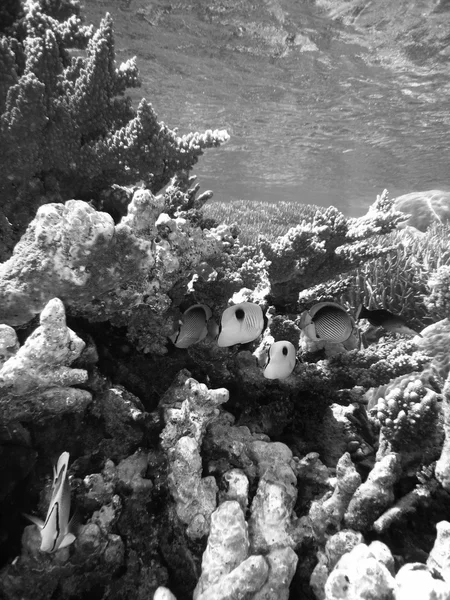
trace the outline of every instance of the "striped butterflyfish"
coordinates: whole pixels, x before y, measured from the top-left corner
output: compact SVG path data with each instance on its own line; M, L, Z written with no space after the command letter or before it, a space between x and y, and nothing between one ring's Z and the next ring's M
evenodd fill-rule
M170 338L176 347L181 348L187 348L196 343L204 339L208 333L208 323L212 316L211 310L208 306L200 304L195 304L187 309L183 314L178 329Z
M336 303L330 302L323 302L315 305L303 314L301 320L300 325L308 336L315 341L321 340L326 342L339 343L345 342L349 338L352 333L354 324L353 320L343 307Z
M217 343L219 347L228 347L237 344L242 344L250 342L256 339L262 333L264 326L264 317L261 307L257 304L249 302L243 302L227 308L222 314L221 321Z
M294 369L296 362L296 351L294 345L288 341L276 341L270 347L267 362L263 373L265 378L272 379L285 379L291 374Z

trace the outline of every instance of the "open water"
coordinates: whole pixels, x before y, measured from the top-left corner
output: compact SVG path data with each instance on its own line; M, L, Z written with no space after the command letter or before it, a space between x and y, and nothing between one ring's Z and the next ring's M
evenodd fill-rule
M393 195L436 188L450 189L449 151L450 141L450 1L442 0L84 0L87 20L97 25L107 10L115 20L117 61L137 55L143 86L131 94L136 102L143 96L152 102L160 120L181 133L226 127L232 138L223 148L206 151L195 170L203 191L212 188L215 200L287 200L337 206L347 215L360 216L386 186Z

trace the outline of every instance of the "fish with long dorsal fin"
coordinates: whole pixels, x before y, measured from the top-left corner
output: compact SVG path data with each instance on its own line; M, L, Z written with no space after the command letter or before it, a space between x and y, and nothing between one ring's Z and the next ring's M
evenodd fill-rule
M38 526L41 536L41 543L40 550L44 552L50 553L54 552L71 544L76 539L75 532L75 519L69 520L70 515L71 493L68 477L68 472L69 452L63 452L59 458L56 467L54 467L54 475L51 498L45 522L33 515L24 514L25 517Z
M217 343L219 347L227 347L250 342L256 339L260 335L264 328L264 316L261 307L257 304L249 302L243 302L227 308L222 314Z
M377 309L373 310L367 309L362 303L358 309L356 315L357 320L364 318L368 320L371 325L375 327L381 327L389 332L398 333L415 336L416 335L422 337L420 333L408 326L403 318L397 315L396 315L385 309Z
M296 364L296 351L294 345L288 341L278 341L273 343L270 347L266 364L263 374L266 379L286 379L293 371Z

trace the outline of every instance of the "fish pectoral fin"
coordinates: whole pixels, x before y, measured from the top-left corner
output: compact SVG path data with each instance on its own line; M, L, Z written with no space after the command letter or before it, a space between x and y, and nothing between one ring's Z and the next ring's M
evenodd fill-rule
M61 542L58 546L58 550L62 548L66 547L73 543L75 541L76 537L73 533L69 532L64 537Z
M26 513L22 513L24 517L25 517L29 520L34 524L36 525L41 529L43 529L44 525L44 521L41 519L32 515Z

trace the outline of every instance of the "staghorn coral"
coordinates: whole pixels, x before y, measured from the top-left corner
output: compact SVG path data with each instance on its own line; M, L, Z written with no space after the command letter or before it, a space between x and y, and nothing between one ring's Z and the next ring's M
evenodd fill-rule
M434 315L441 319L450 316L450 265L443 265L431 274L428 283L431 292L425 301L427 309Z
M373 244L392 248L384 257L368 261L349 274L340 277L341 288L339 292L340 300L344 305L355 307L362 303L369 308L384 308L401 316L414 327L422 329L423 325L431 322L432 317L427 306L429 292L428 281L431 273L441 266L448 264L450 257L448 245L448 226L439 225L419 237L404 230L395 231L383 236L374 236Z
M3 38L0 48L0 68L4 76L0 90L0 135L4 149L0 162L0 189L3 199L2 218L0 222L2 235L1 259L6 258L37 206L49 200L62 201L72 198L94 198L112 183L123 184L144 180L156 191L166 184L177 171L191 169L205 148L217 146L228 139L226 132L209 130L203 134L192 133L179 137L163 123L159 123L150 104L143 99L135 111L124 93L127 88L140 85L135 58L116 67L112 18L107 14L96 31L91 27L82 26L77 3L65 3L65 10L51 12L54 3L37 0L28 0L24 5L24 16L10 37ZM85 50L85 56L70 54L73 48Z
M344 273L354 268L363 262L387 252L387 248L374 247L371 238L375 233L387 233L406 217L394 211L385 191L376 201L365 216L358 219L347 219L334 207L328 208L325 212L317 211L311 222L304 221L273 243L261 238L260 245L263 255L271 263L268 269L270 285L270 298L275 305L285 307L294 306L301 291L335 277L337 273Z
M23 345L5 361L0 370L0 408L2 420L6 422L13 420L28 421L32 419L42 418L46 415L84 410L91 400L91 395L88 391L69 387L86 382L88 376L86 370L70 368L70 364L80 356L85 344L66 324L64 306L57 297L48 302L40 316L40 326L28 337Z

